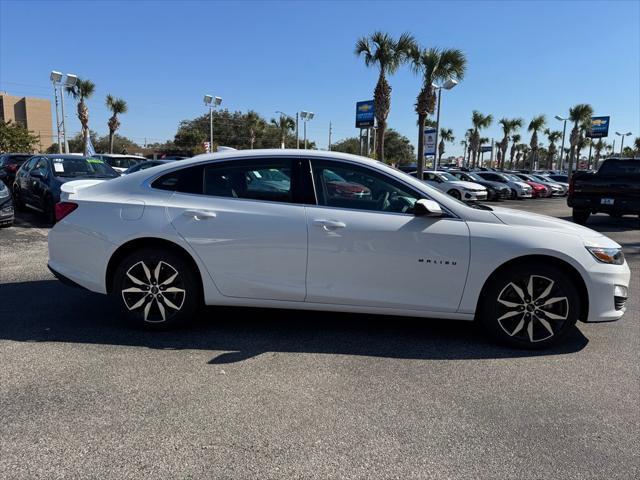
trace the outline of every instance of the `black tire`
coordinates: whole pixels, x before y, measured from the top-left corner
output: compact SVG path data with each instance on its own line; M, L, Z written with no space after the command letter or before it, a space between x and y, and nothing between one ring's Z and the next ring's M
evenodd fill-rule
M46 223L52 227L56 222L55 211L55 204L50 196L48 196L43 199L43 209Z
M511 189L511 197L509 197L513 200L518 199L518 195L515 189Z
M185 325L192 321L202 303L201 283L198 273L183 256L172 251L158 248L143 248L130 254L120 262L115 272L112 293L126 317L135 325L154 330L163 330ZM155 278L158 271L159 278ZM168 289L175 289L171 293Z
M452 189L448 191L447 194L458 200L461 200L461 196L460 192L454 189Z
M20 189L16 184L13 189L13 193L14 205L17 211L25 211L26 207L22 199Z
M574 326L580 314L580 300L578 291L572 278L556 266L528 262L510 266L493 276L483 290L479 321L487 332L498 341L512 347L530 349L540 349L548 347L561 340ZM549 300L555 300L546 306L544 302Z
M585 225L590 215L590 211L588 210L578 209L574 208L572 212L572 216L573 222L578 224L581 225Z

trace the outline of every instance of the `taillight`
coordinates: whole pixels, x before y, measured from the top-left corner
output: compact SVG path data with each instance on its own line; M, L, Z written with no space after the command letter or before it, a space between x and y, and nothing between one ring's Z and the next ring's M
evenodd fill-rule
M78 204L71 202L60 202L55 205L55 213L56 221L58 222L60 221L71 213L78 208Z

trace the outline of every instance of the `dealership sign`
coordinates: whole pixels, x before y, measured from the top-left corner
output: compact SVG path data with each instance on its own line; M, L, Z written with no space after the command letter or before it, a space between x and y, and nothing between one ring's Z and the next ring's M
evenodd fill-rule
M432 155L436 155L436 129L429 127L424 129L424 156Z
M600 117L591 117L591 123L590 128L586 136L589 138L601 138L608 137L609 124L610 116L602 116Z
M492 146L481 146L480 148L480 152L482 153L487 152L491 152L493 148Z
M374 101L372 100L357 102L356 107L356 128L365 128L374 126L375 118L375 114Z

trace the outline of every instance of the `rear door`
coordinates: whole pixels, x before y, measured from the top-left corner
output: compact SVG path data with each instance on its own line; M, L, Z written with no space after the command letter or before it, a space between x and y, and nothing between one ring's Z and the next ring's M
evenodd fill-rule
M219 291L225 296L247 298L294 301L303 301L306 294L305 280L307 255L307 230L304 206L299 203L297 190L298 160L287 157L277 158L267 157L258 159L215 162L185 169L183 176L174 182L171 175L154 183L156 187L175 190L167 209L171 222L179 233L191 246L208 269Z

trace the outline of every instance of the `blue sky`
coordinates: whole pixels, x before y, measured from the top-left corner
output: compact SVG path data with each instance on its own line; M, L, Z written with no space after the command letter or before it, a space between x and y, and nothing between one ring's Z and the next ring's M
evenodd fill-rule
M473 108L500 117L523 117L527 123L533 115L545 113L552 127L562 129L552 115L565 113L574 103L591 103L597 115L611 115L611 136L615 130L640 133L640 1L521 2L511 1L391 2L288 1L284 2L139 1L85 2L0 0L0 91L20 95L53 97L48 72L55 69L95 81L97 93L89 102L91 128L104 134L108 113L103 103L107 92L127 99L130 112L123 116L121 132L139 142L172 139L179 121L205 113L201 97L206 93L223 96L223 106L232 110L255 110L270 119L278 109L292 114L299 110L312 110L317 116L308 126L308 134L322 149L327 145L329 121L333 122L333 141L358 134L354 126L355 101L371 98L377 75L352 53L357 38L379 29L394 34L411 31L422 45L461 48L468 57L468 74L458 87L443 94L441 125L452 128L457 138L447 153L462 153L458 143L469 126ZM390 78L393 92L389 126L408 136L415 143L417 131L413 106L420 82L406 67ZM70 132L80 131L70 98L66 105ZM484 136L500 138L500 131L495 120Z

